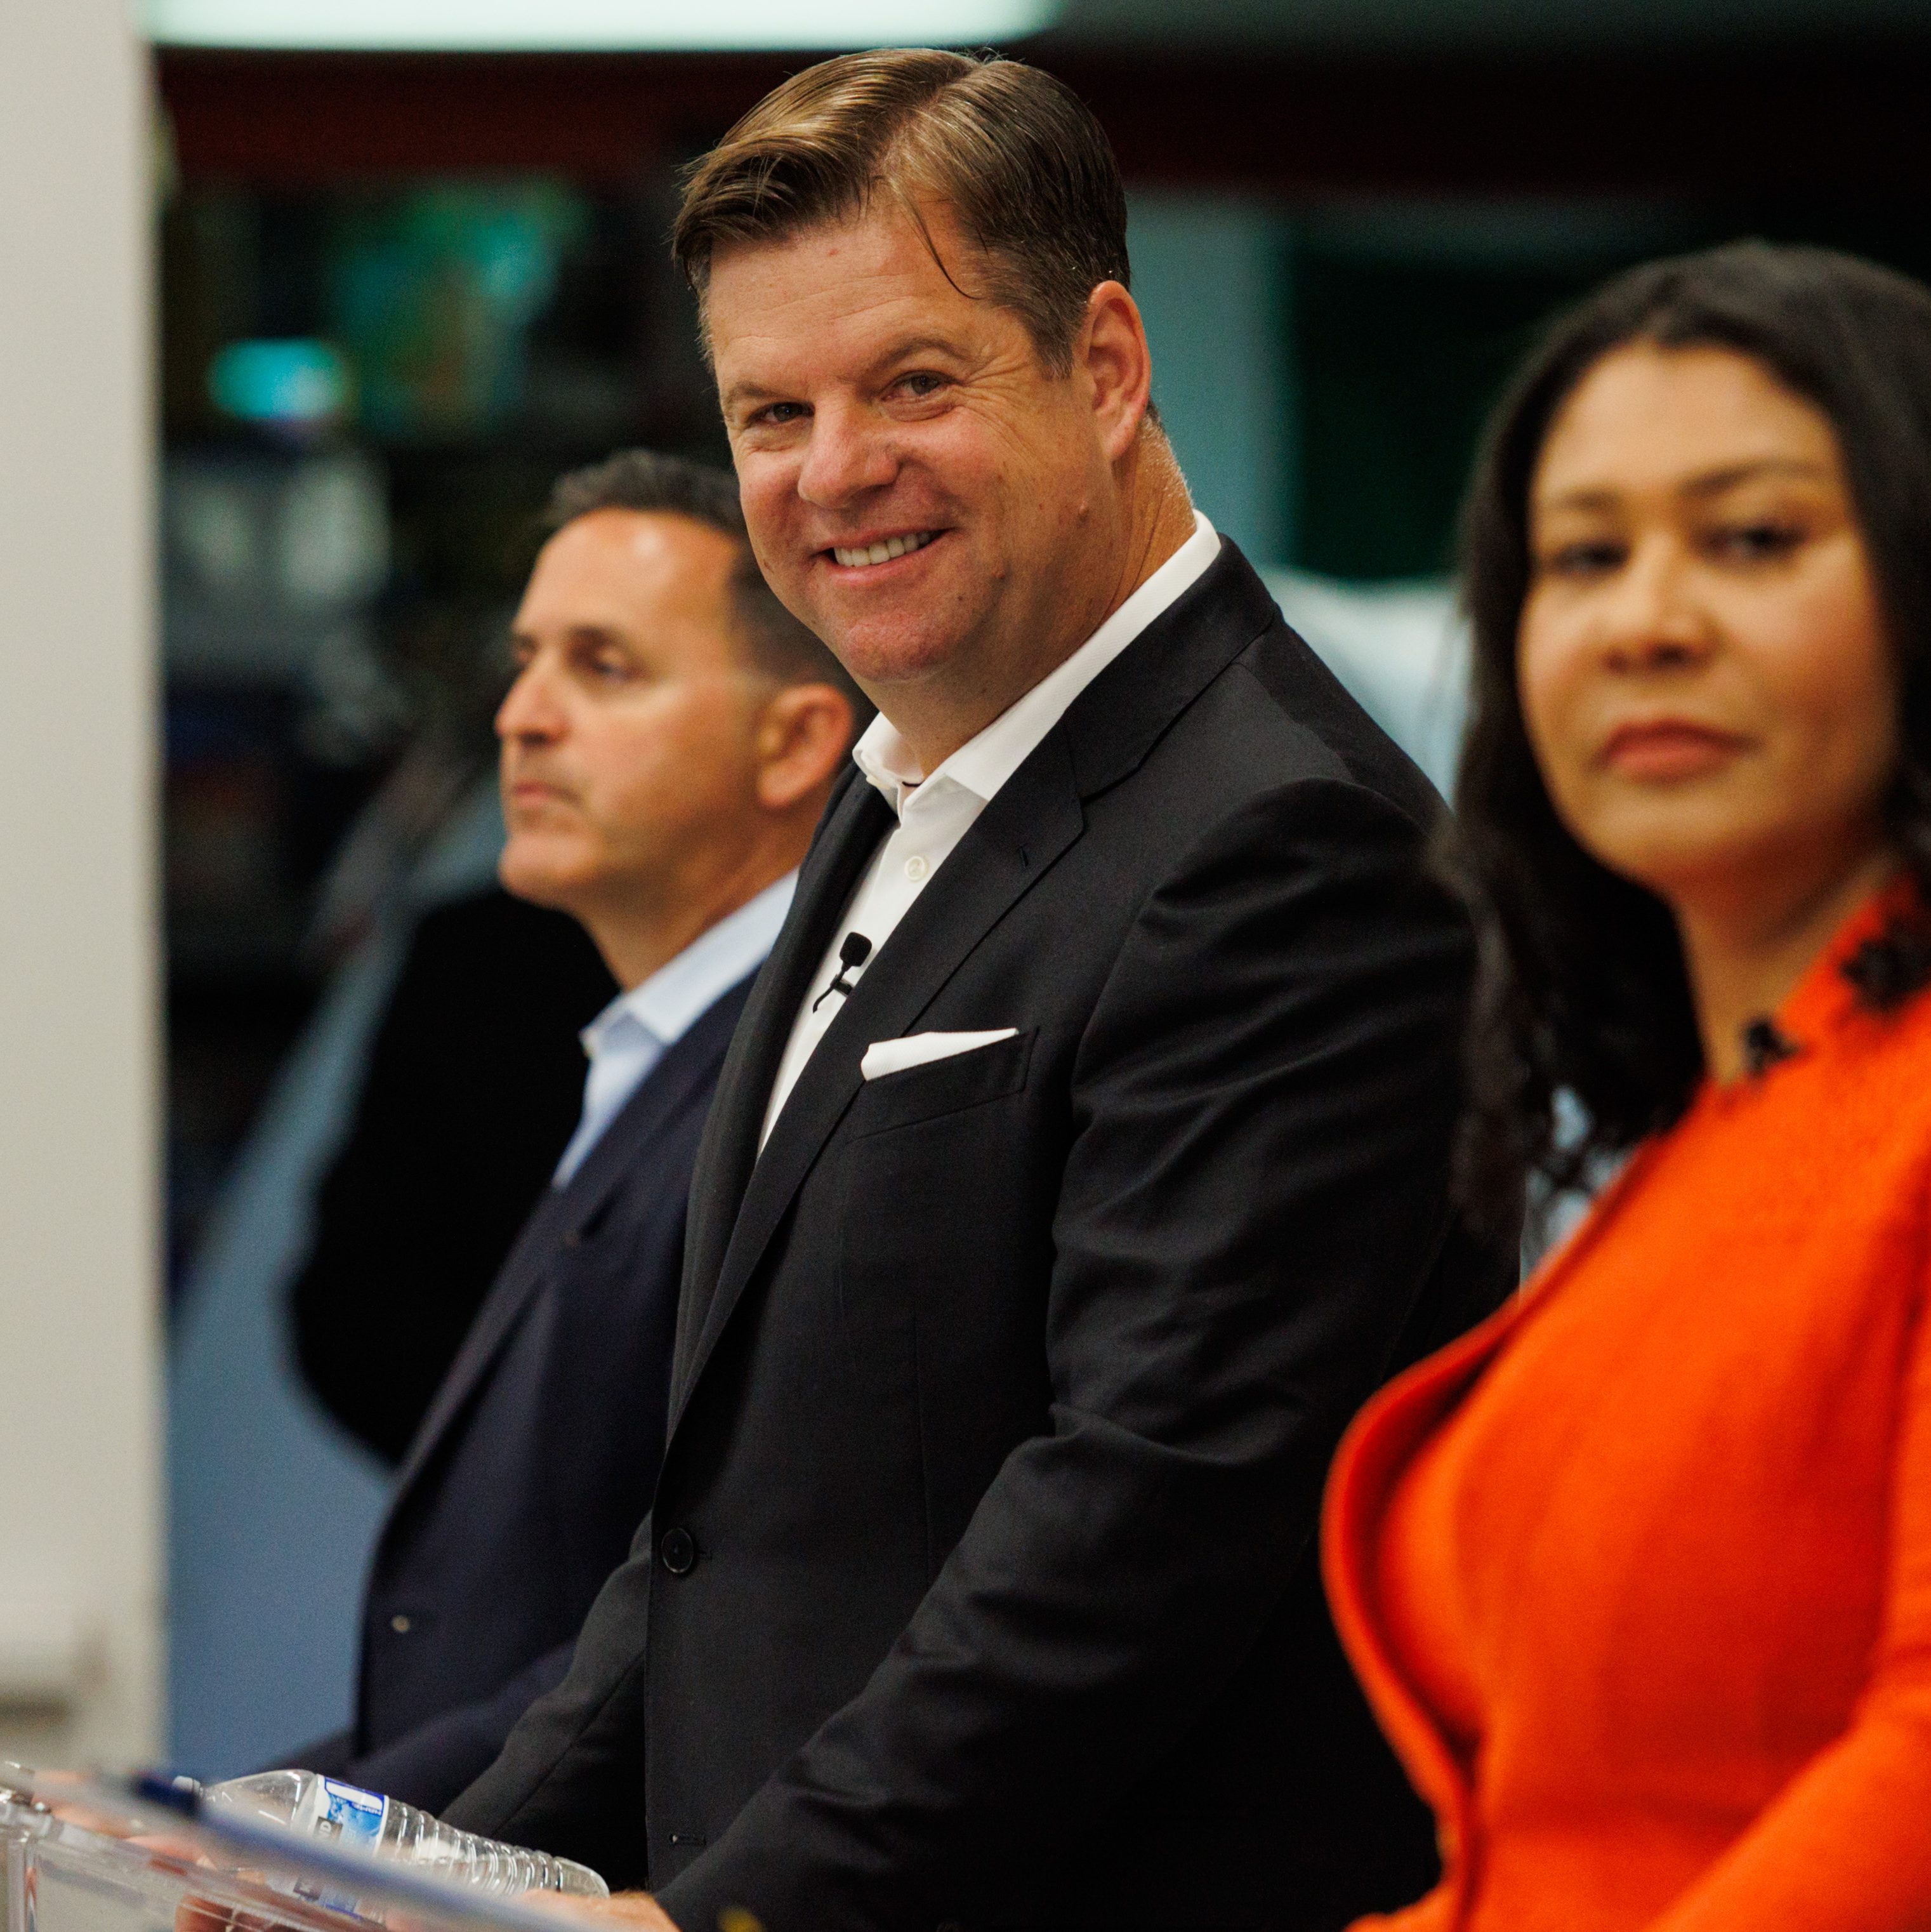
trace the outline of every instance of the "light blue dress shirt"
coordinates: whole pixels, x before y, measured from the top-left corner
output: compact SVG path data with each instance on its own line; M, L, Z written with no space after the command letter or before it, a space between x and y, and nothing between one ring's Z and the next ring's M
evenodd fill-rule
M613 1000L579 1035L589 1062L580 1122L556 1167L552 1185L565 1186L663 1054L718 998L760 965L770 951L788 911L798 878L794 870L714 926L639 986Z

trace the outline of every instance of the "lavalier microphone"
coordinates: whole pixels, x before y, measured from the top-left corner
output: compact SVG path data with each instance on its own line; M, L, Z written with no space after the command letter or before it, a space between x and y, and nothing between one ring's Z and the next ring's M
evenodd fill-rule
M872 942L866 935L854 931L847 934L841 944L838 956L838 970L831 983L813 1000L811 1011L815 1012L818 1006L834 994L847 996L855 989L855 983L847 976L862 967L873 951Z

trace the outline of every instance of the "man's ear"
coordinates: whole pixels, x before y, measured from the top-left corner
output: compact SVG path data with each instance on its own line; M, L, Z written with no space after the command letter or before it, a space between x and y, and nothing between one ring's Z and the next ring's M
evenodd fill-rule
M755 742L758 765L757 794L760 807L775 813L787 812L827 786L850 748L854 722L853 708L844 694L829 684L811 683L784 686L767 702L757 722Z
M1088 298L1087 314L1073 348L1075 362L1086 377L1108 460L1118 461L1132 448L1148 407L1151 381L1150 353L1141 314L1129 291L1120 282L1110 280L1097 285Z

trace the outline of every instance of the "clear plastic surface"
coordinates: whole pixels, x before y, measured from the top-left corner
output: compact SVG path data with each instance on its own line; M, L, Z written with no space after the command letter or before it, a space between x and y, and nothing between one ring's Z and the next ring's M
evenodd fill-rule
M438 1867L359 1845L346 1833L316 1838L256 1809L206 1804L193 1786L121 1778L34 1772L0 1762L0 1932L367 1932L372 1924L395 1932L560 1932L556 1910L479 1888Z

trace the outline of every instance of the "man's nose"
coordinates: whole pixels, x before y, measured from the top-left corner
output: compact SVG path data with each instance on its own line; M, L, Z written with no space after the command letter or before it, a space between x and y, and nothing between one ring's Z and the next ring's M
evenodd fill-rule
M495 716L495 730L502 740L549 740L561 734L562 713L552 680L540 655L531 658L520 668Z
M817 508L842 510L868 494L888 486L896 477L898 464L886 426L871 421L858 409L821 406L814 414L808 446L797 484L799 496Z
M1693 560L1678 542L1665 539L1639 544L1614 586L1605 614L1600 639L1603 656L1612 669L1641 674L1669 671L1701 663L1716 643L1716 630L1711 615L1696 593Z

